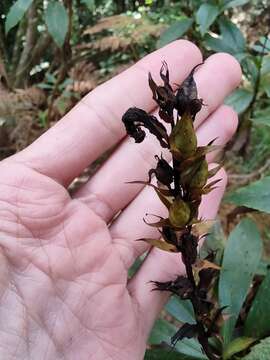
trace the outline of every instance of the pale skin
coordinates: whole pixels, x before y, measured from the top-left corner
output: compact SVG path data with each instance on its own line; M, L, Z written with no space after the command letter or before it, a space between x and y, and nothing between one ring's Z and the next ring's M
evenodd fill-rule
M150 134L142 144L134 144L134 140L127 138L121 120L122 113L133 105L151 112L155 112L155 105L147 84L147 73L149 69L157 82L162 60L166 60L169 66L172 83L180 84L194 66L202 60L200 52L194 45L186 41L177 41L151 54L117 77L99 87L88 95L68 114L53 127L25 150L3 161L0 165L0 294L0 358L7 360L13 359L121 360L142 360L151 327L168 297L167 293L151 292L150 280L168 281L184 270L178 256L151 249L142 266L133 278L128 279L127 271L137 257L149 249L145 243L133 241L137 238L158 236L156 230L145 225L142 220L145 213L166 214L164 209L150 188L146 188L141 185L126 185L127 181L146 179L149 168L157 163L153 155L160 154L159 143ZM228 54L218 54L210 57L195 75L199 93L205 104L196 121L199 143L203 145L218 136L217 144L225 144L232 137L237 126L237 116L229 107L222 105L224 99L241 81L241 71L237 62ZM66 189L71 182L76 177L105 150L114 145L118 145L110 157L92 178L71 198ZM214 219L226 185L226 175L223 169L215 176L223 179L217 189L202 200L201 215L205 218ZM123 208L117 219L111 220ZM210 164L213 159L212 154L208 159Z

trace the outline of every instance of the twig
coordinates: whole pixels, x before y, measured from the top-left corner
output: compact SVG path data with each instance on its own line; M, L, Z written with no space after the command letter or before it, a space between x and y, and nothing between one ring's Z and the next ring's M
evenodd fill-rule
M72 30L72 19L73 13L72 4L72 0L66 0L64 3L67 8L68 12L68 20L69 18L68 26L68 30L66 38L63 46L60 53L61 53L61 64L62 64L59 71L58 76L51 94L50 97L48 104L48 113L47 118L49 123L52 115L55 98L58 92L59 86L63 81L64 80L68 70L68 58L71 57L71 51L70 42Z
M239 183L243 185L248 183L264 175L267 170L270 169L270 159L268 159L262 167L258 169L251 173L247 174L230 174L228 175L230 184L231 183Z
M24 48L21 54L19 62L16 71L14 86L19 87L23 86L26 81L27 83L26 75L28 75L29 65L29 59L36 42L37 36L38 35L37 30L37 24L38 20L37 15L37 11L35 3L33 2L29 9L27 13L27 21L26 40Z
M248 107L242 115L242 121L240 125L237 137L232 147L232 151L237 152L237 153L241 152L245 153L248 145L250 141L250 132L252 124L250 119L253 117L255 105L257 101L259 93L260 86L261 80L261 74L263 59L265 54L264 53L270 32L266 35L262 50L260 55L258 67L258 72L255 83L253 91L253 96L251 101Z

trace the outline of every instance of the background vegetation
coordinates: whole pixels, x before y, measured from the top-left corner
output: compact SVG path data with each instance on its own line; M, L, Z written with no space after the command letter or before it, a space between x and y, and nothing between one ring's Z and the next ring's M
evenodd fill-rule
M270 358L270 300L270 277L268 270L270 251L270 133L270 10L268 0L189 0L183 1L161 0L117 0L1 0L0 5L0 155L2 159L25 147L75 105L79 99L98 85L126 68L148 53L178 38L186 38L196 43L201 49L205 57L214 52L223 51L230 53L240 61L243 69L242 85L226 100L240 115L240 125L236 136L226 149L225 164L229 174L229 188L220 213L220 221L215 226L202 251L202 256L206 256L210 251L215 251L215 262L222 266L216 292L212 295L220 305L228 305L233 315L220 330L224 340L214 345L220 350L223 359L233 359L262 360ZM195 339L187 339L177 344L174 352L168 353L161 343L167 341L180 323L194 321L190 303L171 299L157 323L149 340L149 349L144 359L206 359ZM89 168L81 181L88 177L95 169ZM57 25L61 17L61 28Z

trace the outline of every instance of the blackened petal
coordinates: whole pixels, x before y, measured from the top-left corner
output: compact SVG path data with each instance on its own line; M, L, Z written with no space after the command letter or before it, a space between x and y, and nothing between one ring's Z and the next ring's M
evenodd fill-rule
M182 276L178 276L174 281L163 282L153 281L151 282L155 285L155 289L154 287L153 290L164 291L168 291L176 295L181 297L183 299L189 299L191 296L193 292L193 286L190 280L186 277Z
M162 235L166 242L171 243L175 245L178 245L177 236L174 230L171 228L167 226L164 226L161 231Z
M137 143L142 142L145 137L145 131L140 128L142 127L147 128L152 134L156 136L160 143L163 148L168 147L168 137L166 129L163 124L158 121L156 117L148 114L143 110L135 107L127 110L125 114L123 115L122 120L125 126L127 132L129 136L133 137Z
M164 87L172 91L172 88L169 81L169 71L168 66L165 60L164 62L163 60L162 65L162 66L160 70L160 76L164 83Z
M158 161L156 168L155 170L154 168L154 172L156 176L158 181L165 185L169 186L173 181L173 178L174 174L173 169L165 159L157 157Z
M125 126L127 133L129 136L134 138L136 143L141 143L144 139L146 134L145 133L141 128L140 126L143 126L145 119L148 115L145 111L134 107L127 110L124 115L123 114L122 120Z
M157 90L158 86L157 85L153 79L151 74L149 71L148 76L148 78L149 86L152 91L153 95L153 98L156 102L157 98Z
M160 144L163 148L167 148L169 147L168 142L168 135L165 126L160 122L158 120L155 116L149 115L149 119L148 120L144 125L152 134L156 136L160 143Z
M215 277L218 273L218 270L211 268L206 268L208 269L203 269L199 271L199 279L198 290L199 290L201 295L206 294L207 294L208 290L212 283Z
M161 118L165 121L169 123L173 122L173 111L176 102L176 98L170 85L169 80L169 71L166 63L164 62L162 66L160 71L160 75L164 83L164 86L158 86L153 79L151 73L149 73L149 79L148 77L149 85L153 94L153 98L159 106L161 111Z
M197 328L197 324L193 324L185 323L176 333L171 339L172 346L173 345L174 345L179 341L185 338L192 338L196 336L198 331Z
M194 73L198 66L203 65L201 64L197 64L191 71L187 77L182 84L178 91L181 95L187 97L189 101L196 99L197 99L197 88L196 83L194 79Z
M196 97L198 96L198 95L196 83L194 79L194 73L196 68L202 64L198 64L193 68L188 76L184 81L180 88L178 90L176 96L176 109L177 109L180 116L181 116L187 111L192 114L195 118L196 113L201 110L202 105L202 101Z

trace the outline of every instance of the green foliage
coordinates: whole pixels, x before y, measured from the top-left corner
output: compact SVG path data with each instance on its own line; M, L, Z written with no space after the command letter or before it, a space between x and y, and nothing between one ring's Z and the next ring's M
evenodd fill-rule
M189 300L182 300L178 298L173 296L167 304L165 308L169 314L176 318L179 322L186 323L184 322L191 323L189 324L195 323L193 307Z
M164 46L169 43L181 37L189 30L193 23L193 20L186 17L183 17L183 18L172 24L169 28L164 31L160 37L160 38L157 43L157 47L159 48Z
M254 338L244 337L238 337L230 343L228 345L224 350L223 353L223 360L228 360L234 355L245 350L251 346L256 340Z
M94 11L95 9L95 0L82 0L82 3L85 4L90 11Z
M163 319L157 320L153 329L150 336L149 341L150 344L159 344L163 342L170 344L170 339L176 332L178 330L176 326ZM176 344L175 348L181 356L185 355L195 359L207 359L207 357L202 353L200 344L194 339L185 339ZM180 360L181 358L179 354Z
M244 206L269 213L270 213L270 177L264 177L263 179L256 181L245 187L239 189L235 191L226 197L226 200L240 206Z
M33 1L34 0L17 0L11 7L7 15L5 25L5 30L6 34L14 27L20 22L24 15L31 5Z
M254 123L256 125L263 125L270 126L270 107L267 107L267 108L256 110L252 119L251 119Z
M253 347L252 348L249 354L244 357L243 360L269 360L270 356L270 337L267 338L262 340L261 340L259 344L258 344Z
M225 103L230 106L239 114L243 113L249 106L251 102L253 97L253 93L251 91L241 88L243 89L238 89L234 91L231 95L227 97Z
M63 4L59 2L55 1L49 3L47 8L45 12L45 20L48 30L56 44L61 48L64 43L65 39L68 29L68 17L67 12Z
M205 3L201 5L196 14L196 21L199 26L199 30L202 36L204 36L205 35L207 31L214 22L215 21L219 14L219 9L217 6Z
M258 292L253 302L246 321L245 324L245 335L254 337L258 338L262 338L270 334L270 274L269 270L268 272L258 291Z
M211 229L210 233L207 237L207 238L204 242L202 247L200 251L200 254L201 258L206 258L210 253L214 252L215 256L215 257L214 261L219 265L221 265L223 254L226 244L226 238L220 222L221 221L216 221L214 225Z
M181 355L177 352L170 350L172 351L168 351L161 349L153 349L151 350L147 350L145 354L144 360L196 360L196 358L184 355Z
M225 249L219 281L219 303L221 307L226 306L226 312L230 317L225 323L223 329L224 343L228 344L231 340L236 322L240 311L259 263L262 251L262 242L256 226L251 220L245 219L240 222L240 223L230 234L227 245Z
M239 6L241 6L250 2L250 0L227 0L223 2L225 3L224 4L222 8L223 11L227 9L233 8Z
M231 21L225 17L221 17L218 21L220 31L220 35L218 37L214 37L209 34L206 35L205 40L205 44L211 49L217 52L226 52L235 56L240 60L242 56L246 49L246 43L243 35L240 29Z

